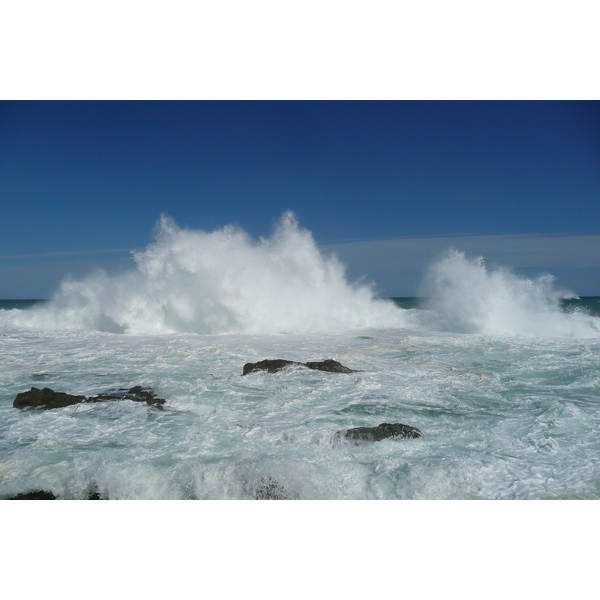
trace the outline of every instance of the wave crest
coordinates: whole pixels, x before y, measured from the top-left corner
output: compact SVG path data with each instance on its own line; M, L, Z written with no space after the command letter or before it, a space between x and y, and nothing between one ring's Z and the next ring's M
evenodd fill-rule
M375 299L372 285L352 285L347 281L344 267L335 256L326 256L319 249L310 232L301 228L292 212L286 212L271 237L254 240L243 230L230 226L209 233L179 228L173 220L164 216L160 220L154 242L143 251L134 254L135 268L123 274L109 275L100 271L80 280L66 279L49 303L42 308L18 316L19 325L99 330L117 333L154 334L180 332L225 333L335 332L360 327L403 326L406 312L391 303Z
M437 330L495 335L518 335L548 337L597 337L600 332L600 319L581 312L566 313L560 308L561 300L578 297L571 292L557 287L553 275L545 275L532 279L519 276L506 267L487 268L482 257L467 257L464 252L451 249L429 268L425 281L423 294L431 298L427 304L428 312L425 320L429 326Z

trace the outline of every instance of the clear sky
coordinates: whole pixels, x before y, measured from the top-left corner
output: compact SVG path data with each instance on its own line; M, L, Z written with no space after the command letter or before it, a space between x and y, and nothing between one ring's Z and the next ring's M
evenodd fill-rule
M289 209L324 248L334 250L347 265L350 277L365 276L376 283L382 295L416 295L425 267L443 248L454 246L529 275L550 271L560 284L581 295L600 295L600 102L558 101L4 101L0 103L0 298L49 297L67 273L79 276L96 268L119 269L131 264L130 250L147 246L161 213L170 216L181 226L210 231L228 224L238 225L255 237L269 235L282 213Z

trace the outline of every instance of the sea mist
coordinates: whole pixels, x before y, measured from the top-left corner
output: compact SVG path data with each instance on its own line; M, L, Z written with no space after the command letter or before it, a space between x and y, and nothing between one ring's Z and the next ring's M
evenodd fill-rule
M597 337L600 332L600 319L581 312L564 312L561 307L561 300L577 297L572 292L558 288L552 275L545 275L532 279L519 276L506 267L487 268L482 257L467 257L464 253L451 248L429 267L424 284L424 295L430 298L426 305L428 312L421 321L434 330L504 336L521 335L547 337Z
M301 228L291 211L282 216L272 237L255 240L241 229L228 226L210 233L180 228L172 219L162 216L155 241L143 251L133 254L135 268L123 274L109 275L100 271L80 280L66 279L49 304L29 314L20 316L18 325L96 330L116 333L153 334L184 332L217 334L224 333L293 333L345 331L352 328L402 326L407 323L407 313L390 302L376 299L373 286L348 283L343 265L333 256L327 256L319 249L310 232Z

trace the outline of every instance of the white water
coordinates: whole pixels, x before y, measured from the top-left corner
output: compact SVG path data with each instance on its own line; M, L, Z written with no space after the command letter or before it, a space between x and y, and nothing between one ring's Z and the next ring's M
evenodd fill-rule
M423 296L433 297L426 313L399 309L392 302L376 299L373 285L348 283L343 265L333 256L324 255L309 232L300 227L291 213L285 213L272 237L255 241L241 229L227 227L210 233L179 228L173 221L165 217L161 219L155 241L145 251L134 254L134 268L122 275L108 275L100 270L81 280L65 280L49 304L30 311L3 311L0 321L14 326L47 329L73 329L135 334L194 333L331 333L371 327L396 328L420 326L430 330L501 335L521 335L551 337L597 337L600 332L599 320L582 313L563 313L558 300L575 296L571 292L556 288L551 275L532 280L517 276L505 268L487 269L482 258L470 258L457 251L450 251L433 264L426 277Z
M47 489L64 498L82 498L94 485L111 499L150 498L251 499L264 480L274 479L295 499L455 499L600 498L600 403L600 344L597 340L501 339L469 334L428 334L419 330L370 329L347 334L223 335L174 334L139 336L92 332L12 332L2 338L2 375L0 387L0 498L35 489ZM21 411L11 407L15 394L33 386L89 395L138 384L151 386L167 402L163 411L135 402L78 405L49 411ZM357 447L333 441L334 432L351 427L378 425L383 422L401 422L417 427L425 434L419 439L380 442ZM362 372L342 375L295 368L278 373L241 375L243 363L270 357L304 361L331 357Z
M207 333L270 333L318 331L323 332L342 331L358 327L383 326L401 326L407 323L405 315L390 303L374 299L374 290L368 285L351 285L346 281L344 266L335 258L322 255L309 232L300 228L292 214L286 213L271 238L255 241L242 230L229 227L210 233L181 229L170 219L162 218L156 240L144 251L134 255L135 268L123 275L111 276L98 272L80 281L66 280L48 307L15 317L15 323L40 327L87 329L120 333L147 334L182 332Z
M486 268L483 257L471 258L453 249L448 251L429 269L424 285L424 296L432 298L428 304L429 313L426 319L431 327L438 330L504 336L520 335L550 337L597 337L600 333L600 319L580 312L564 313L560 308L560 299L576 298L573 292L555 287L553 275L544 275L532 280L515 274L505 267Z
M80 281L67 281L48 306L30 311L1 311L0 416L0 498L41 487L65 498L82 498L93 486L111 498L253 498L263 482L275 479L291 498L502 498L600 498L600 345L598 318L561 312L557 301L570 293L559 291L549 277L529 281L503 269L487 269L482 261L452 251L433 266L428 278L429 292L435 299L427 310L404 310L375 299L370 286L349 284L338 261L321 253L308 232L300 228L291 215L285 215L273 237L255 242L240 230L227 228L211 233L183 230L163 219L156 241L135 258L135 269L119 277L98 273ZM165 411L134 402L79 405L48 411L21 411L11 407L16 394L33 386L86 395L139 384L151 387L167 401ZM425 434L418 440L389 440L357 447L333 441L336 430L397 421L418 427ZM362 372L350 374L321 373L297 367L278 373L241 376L243 364L267 358L283 358L302 362L332 358Z

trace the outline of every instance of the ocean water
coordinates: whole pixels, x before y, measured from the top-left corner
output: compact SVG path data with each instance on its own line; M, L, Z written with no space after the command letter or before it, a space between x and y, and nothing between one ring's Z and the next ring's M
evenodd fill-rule
M423 299L379 299L372 286L348 281L343 264L320 250L309 233L287 213L271 238L255 240L235 227L208 232L181 229L165 218L154 242L134 257L131 272L116 275L95 272L82 280L65 280L50 301L0 301L0 499L41 488L65 499L86 498L92 490L109 499L256 499L270 490L276 497L295 499L599 499L600 491L600 298L579 298L557 286L551 275L530 280L451 249L424 274ZM76 405L55 410L18 410L11 405L16 395L34 386L70 393L91 395L136 385L150 387L166 401L164 410L130 401ZM423 437L353 445L334 438L337 430L399 422L421 429ZM273 374L263 372L242 376L243 364L269 358L306 362L332 358L360 372L338 375L295 366Z

